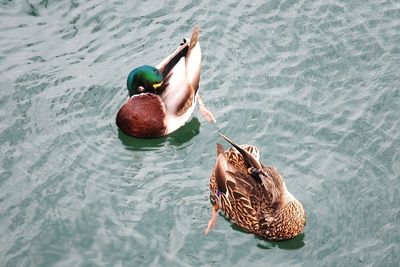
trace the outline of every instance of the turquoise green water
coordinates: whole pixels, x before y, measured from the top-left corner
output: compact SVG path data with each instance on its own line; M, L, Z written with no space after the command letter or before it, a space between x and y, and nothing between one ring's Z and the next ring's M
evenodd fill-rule
M368 266L397 266L400 261L400 3L396 1L206 1L14 1L1 0L0 8L0 266ZM305 233L293 240L279 243L265 241L242 232L219 215L216 227L207 237L203 233L210 215L208 179L216 157L215 143L220 142L219 131L242 143L254 144L261 149L263 162L277 167L285 178L288 188L304 205L308 218ZM194 24L200 26L203 57L201 93L208 108L214 112L218 124L209 124L196 111L193 119L183 128L163 139L143 140L126 137L116 129L115 115L127 97L125 79L131 68L143 64L156 64L176 48L183 37L189 37Z

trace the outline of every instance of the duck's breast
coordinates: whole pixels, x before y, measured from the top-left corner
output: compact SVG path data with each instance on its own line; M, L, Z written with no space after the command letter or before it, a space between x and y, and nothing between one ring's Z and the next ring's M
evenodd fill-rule
M165 107L159 96L154 94L144 93L132 97L122 106L117 115L116 120L117 125L124 133L132 136L149 138L162 136L166 134L166 122Z

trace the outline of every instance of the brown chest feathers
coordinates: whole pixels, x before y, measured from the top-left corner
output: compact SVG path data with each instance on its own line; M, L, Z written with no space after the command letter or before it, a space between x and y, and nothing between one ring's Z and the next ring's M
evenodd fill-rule
M165 134L166 130L165 119L165 108L159 96L154 94L141 94L131 98L122 106L117 115L116 120L117 126L126 134L137 137L148 138L152 138L159 137Z

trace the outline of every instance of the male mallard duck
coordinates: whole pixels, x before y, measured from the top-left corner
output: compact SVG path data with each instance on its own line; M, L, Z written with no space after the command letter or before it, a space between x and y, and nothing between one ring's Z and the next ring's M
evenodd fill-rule
M282 240L294 238L302 232L306 223L306 219L305 212L302 205L287 189L282 177L275 167L267 167L260 162L260 155L259 151L255 146L249 145L244 145L240 146L223 135L221 135L225 140L231 144L234 148L224 151L223 145L217 144L217 151L218 157L212 174L210 178L210 187L211 193L210 198L213 205L212 216L205 231L206 235L215 224L218 208L222 211L226 217L243 229L256 235L271 240Z
M199 36L199 29L197 26L193 31L190 42L185 40L174 52L155 67L151 66L143 66L136 68L129 73L127 83L130 98L120 109L116 118L116 124L124 133L132 136L152 138L166 135L176 130L187 122L190 118L195 108L196 102L199 101L201 113L210 121L215 121L212 113L207 110L198 95L201 65L201 52L198 40Z

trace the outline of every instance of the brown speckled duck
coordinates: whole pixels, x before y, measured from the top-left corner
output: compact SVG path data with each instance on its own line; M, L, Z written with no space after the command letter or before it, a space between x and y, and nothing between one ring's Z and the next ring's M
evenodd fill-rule
M200 110L207 120L215 122L214 116L205 107L198 94L201 66L201 52L199 42L199 28L195 26L189 43L184 39L183 43L171 54L155 67L146 65L133 69L128 76L127 83L130 98L120 109L116 118L116 124L124 133L135 137L150 138L160 137L168 134L176 130L185 124L191 117L193 113L197 102L199 102Z
M287 189L282 177L275 167L267 167L260 162L260 155L259 151L255 146L249 145L244 145L240 146L225 136L221 135L226 141L230 143L233 147L225 151L222 145L217 144L217 151L218 157L214 169L210 178L210 198L213 205L212 212L212 216L205 231L206 235L214 225L216 221L217 211L221 210L224 215L239 227L260 237L271 240L284 240L294 238L302 232L306 223L306 217L304 209L302 205Z

